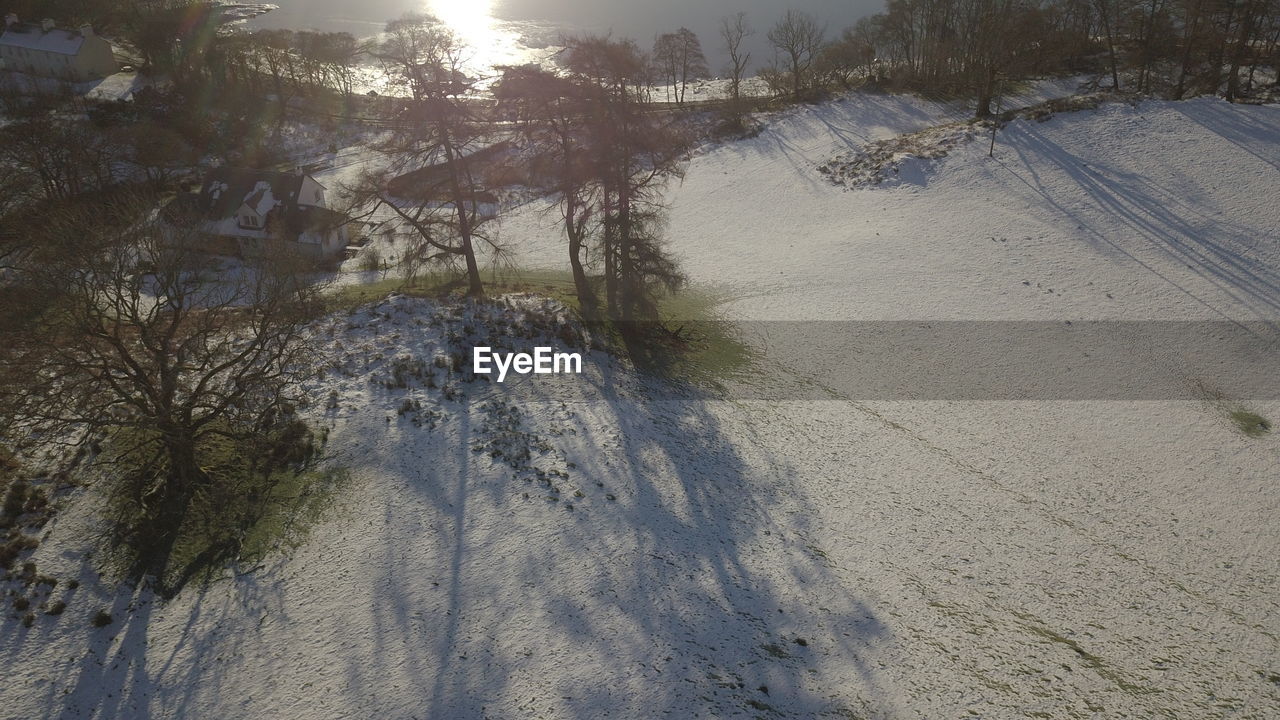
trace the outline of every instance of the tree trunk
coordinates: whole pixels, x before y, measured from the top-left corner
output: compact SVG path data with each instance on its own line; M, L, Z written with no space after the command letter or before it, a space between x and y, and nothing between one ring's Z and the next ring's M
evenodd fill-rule
M1118 75L1117 58L1114 45L1114 37L1111 24L1110 15L1107 9L1107 4L1108 0L1099 0L1098 5L1106 36L1111 73L1113 81L1113 91L1120 91L1120 85Z
M1245 58L1246 49L1250 46L1250 42L1253 32L1255 13L1251 5L1246 5L1244 9L1245 16L1241 21L1241 29L1232 56L1227 82L1226 99L1233 102L1237 99L1240 93L1239 74Z
M978 88L975 115L979 118L986 118L992 116L992 111L991 106L994 94L994 74L989 70L983 69Z
M441 126L441 145L444 150L450 178L450 190L455 206L459 234L468 277L468 296L480 298L484 294L482 282L473 246L471 220L467 207L468 201L474 209L475 203L474 192L469 200L464 193L458 166L461 160L455 154L448 128ZM474 190L468 182L468 190Z
M1186 79L1190 71L1190 66L1196 35L1200 22L1200 3L1198 3L1189 11L1194 13L1193 17L1189 18L1186 22L1183 35L1183 49L1180 73L1173 94L1173 99L1181 101L1186 91Z
M582 231L568 228L570 262L573 279L582 317L590 322L598 319L598 312L597 301L591 287L582 262L581 255L583 244Z
M792 76L793 92L793 99L798 103L801 99L801 81L800 74L799 57L797 51L791 51Z

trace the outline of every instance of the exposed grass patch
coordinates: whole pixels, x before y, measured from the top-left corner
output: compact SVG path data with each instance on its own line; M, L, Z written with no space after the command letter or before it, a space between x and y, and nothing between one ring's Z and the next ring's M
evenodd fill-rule
M1197 380L1194 385L1195 389L1211 407L1225 414L1237 430L1250 437L1257 438L1266 435L1272 431L1273 425L1270 420L1242 405L1239 401L1232 398L1225 392L1201 380Z
M147 519L146 508L137 502L136 485L167 471L154 447L159 438L140 436L135 432L117 434L108 443L108 457L121 475L107 488L108 514L112 526L109 559L122 575L152 574L162 594L172 596L191 580L210 580L230 563L252 567L276 551L292 549L305 538L308 528L328 506L335 493L349 478L345 469L320 467L318 463L326 437L315 434L299 420L288 419L252 443L210 434L200 441L196 453L205 481L191 494L173 536L158 537Z
M1050 629L1042 624L1032 616L1017 612L1013 613L1022 621L1018 624L1027 631L1048 641L1062 645L1068 648L1081 658L1084 665L1104 679L1110 681L1119 689L1132 695L1144 695L1158 693L1158 689L1136 683L1128 679L1124 674L1108 665L1102 658L1087 651L1076 641Z
M659 362L637 363L645 368L674 379L718 387L723 381L744 375L754 367L759 354L741 339L734 324L722 316L716 309L724 302L724 296L710 288L694 286L674 293L666 293L659 298L659 331L650 340L654 345L652 354Z
M1231 420L1241 432L1250 437L1261 437L1271 432L1272 426L1270 421L1258 414L1242 409L1237 409L1230 413Z

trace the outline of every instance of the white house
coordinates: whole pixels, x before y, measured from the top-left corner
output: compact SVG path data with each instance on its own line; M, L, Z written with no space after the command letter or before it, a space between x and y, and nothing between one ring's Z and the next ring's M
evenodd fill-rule
M217 254L255 255L277 243L317 260L338 255L347 245L347 216L327 208L326 188L308 174L227 168L218 168L209 172L199 193L183 196L170 205L170 213L185 213L201 222L206 251Z
M75 30L56 28L51 20L45 19L39 24L22 23L14 13L5 16L5 27L0 36L0 61L4 69L29 74L64 79L77 82L105 77L117 72L111 44L93 32L92 26L86 24Z

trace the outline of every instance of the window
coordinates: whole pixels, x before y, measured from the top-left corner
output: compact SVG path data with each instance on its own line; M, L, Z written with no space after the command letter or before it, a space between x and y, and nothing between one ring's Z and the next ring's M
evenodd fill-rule
M241 225L245 227L255 228L258 227L258 223L257 218L251 215L245 214L241 219Z

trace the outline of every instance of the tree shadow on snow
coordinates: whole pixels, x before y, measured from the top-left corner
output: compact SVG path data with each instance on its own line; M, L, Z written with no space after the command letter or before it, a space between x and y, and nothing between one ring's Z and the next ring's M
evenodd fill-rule
M564 384L471 385L437 428L394 413L400 393L373 389L367 400L388 415L362 412L346 431L362 441L340 461L364 472L367 483L300 553L304 557L186 593L161 610L122 589L113 598L116 624L99 630L77 625L66 632L91 633L89 654L60 669L61 682L50 684L46 707L67 717L299 716L469 719L504 716L603 718L757 715L892 717L896 711L875 669L893 643L884 622L810 540L806 509L816 503L792 482L795 470L754 443L740 406L600 361L598 373L573 377ZM537 446L529 466L565 468L567 477L539 483L490 453L495 421L516 407L515 439Z
M800 717L893 715L867 656L888 640L888 629L867 604L847 591L822 553L808 543L805 504L786 464L769 455L723 425L720 412L737 412L691 388L671 388L606 365L584 399L572 399L530 383L511 397L526 411L532 427L556 433L543 410L578 419L560 429L572 432L571 473L559 495L496 472L476 472L470 443L482 435L466 420L440 449L456 457L424 469L414 484L441 512L441 525L424 529L423 542L440 542L446 565L435 570L430 587L397 581L405 566L388 546L374 634L397 643L408 633L419 645L393 672L421 678L417 717L482 718L499 706L532 716L589 718L725 716L740 713ZM352 675L377 678L382 652L352 662Z
M769 713L784 717L894 715L872 662L890 636L879 615L840 580L824 555L808 541L807 502L792 481L794 471L723 420L740 410L695 389L620 369L602 355L587 360L600 371L552 382L471 383L445 423L430 429L393 416L365 463L389 480L383 496L370 495L351 536L361 581L344 585L356 594L332 630L348 636L332 659L341 665L344 697L328 696L331 706L364 716L463 719L505 716L600 718L725 716ZM526 470L494 453L493 438L504 431L535 448ZM533 480L527 468L567 471ZM379 400L394 408L395 392Z
M1221 311L1163 270L1139 258L1130 249L1129 238L1141 238L1179 264L1211 283L1225 295L1267 318L1280 309L1280 271L1253 256L1261 238L1254 228L1208 215L1194 205L1196 188L1189 180L1186 187L1168 188L1146 177L1101 161L1088 161L1045 137L1038 128L1026 123L1014 123L1002 134L1001 145L1018 153L1018 164L1000 163L1060 213L1071 219L1095 247L1135 262L1216 313ZM1069 178L1094 207L1120 222L1126 230L1125 237L1114 237L1094 226L1090 218L1062 204L1071 201L1058 188L1047 186L1035 168L1046 164Z

